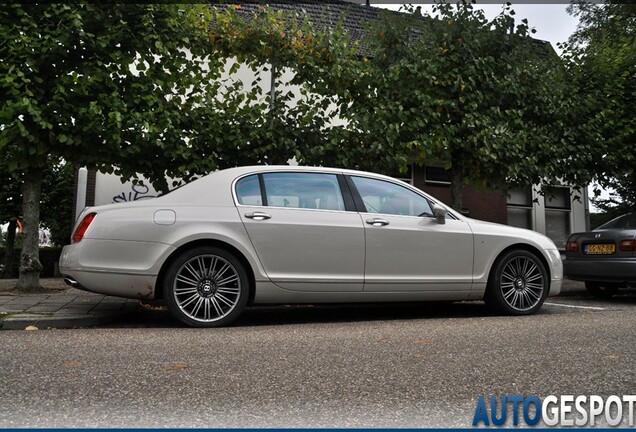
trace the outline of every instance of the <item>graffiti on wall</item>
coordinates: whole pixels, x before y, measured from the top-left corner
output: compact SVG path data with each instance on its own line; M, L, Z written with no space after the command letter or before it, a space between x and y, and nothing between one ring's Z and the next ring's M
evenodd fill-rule
M158 195L151 194L148 186L141 184L131 185L131 190L127 192L123 191L117 195L113 196L112 201L114 203L119 203L124 202L141 200L146 199L154 198Z

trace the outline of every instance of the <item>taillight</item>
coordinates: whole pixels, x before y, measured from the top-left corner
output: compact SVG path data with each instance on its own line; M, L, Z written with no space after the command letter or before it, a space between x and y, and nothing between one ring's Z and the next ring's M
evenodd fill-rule
M579 250L579 246L578 242L567 242L566 247L566 251L569 252L576 252Z
M83 236L95 217L97 213L90 213L86 215L78 226L72 238L72 243L76 243L82 240Z
M628 240L624 240L620 241L619 245L619 249L622 251L635 251L636 249L636 240L630 239Z

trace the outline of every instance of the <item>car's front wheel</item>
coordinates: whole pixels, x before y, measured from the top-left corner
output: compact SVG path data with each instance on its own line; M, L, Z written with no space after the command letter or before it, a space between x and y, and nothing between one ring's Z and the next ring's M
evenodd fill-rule
M226 325L235 320L243 310L248 300L249 286L249 279L242 263L233 255L223 249L215 247L197 247L185 252L172 262L166 274L164 290L169 309L175 317L185 324L196 327L216 327Z
M616 284L595 282L589 282L589 281L585 283L586 290L592 295L598 298L607 299L613 297L618 291L618 287Z
M484 301L498 313L509 315L527 315L535 313L542 305L549 291L549 279L544 263L534 254L524 250L510 250L496 260L490 275Z

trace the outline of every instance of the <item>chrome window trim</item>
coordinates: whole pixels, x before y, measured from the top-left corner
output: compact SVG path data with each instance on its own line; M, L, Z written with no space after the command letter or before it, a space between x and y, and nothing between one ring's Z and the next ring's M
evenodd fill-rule
M391 177L369 175L365 173L352 173L340 171L321 171L320 169L310 170L298 170L291 167L289 169L279 170L281 169L271 170L263 169L245 173L234 179L231 184L231 191L233 200L236 207L267 208L324 212L345 213L372 214L391 216L414 218L420 218L419 216L403 215L396 215L380 213L374 213L343 210L313 209L307 209L292 207L282 207L263 205L259 206L255 205L249 205L239 204L236 192L236 183L247 176L272 173L300 173L321 174L342 175L350 177L359 177L366 178L388 182L405 188L413 192L431 203L440 205L449 211L447 214L454 220L465 222L454 214L452 209L448 206L430 197L413 185ZM343 190L340 190L341 195Z

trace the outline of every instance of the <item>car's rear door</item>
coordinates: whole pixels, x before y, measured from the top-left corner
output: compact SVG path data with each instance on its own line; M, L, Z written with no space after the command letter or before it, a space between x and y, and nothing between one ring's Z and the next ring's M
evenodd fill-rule
M259 258L269 278L281 288L299 291L361 291L363 287L365 243L364 229L342 176L336 173L293 172L266 172L245 177L236 182L235 191L238 211Z
M366 255L364 291L385 292L433 291L459 291L468 293L471 289L473 276L473 234L467 222L448 217L445 224L438 224L432 216L433 211L430 203L426 198L396 181L359 176L350 176L350 182L359 206L364 206L361 216L366 232Z

